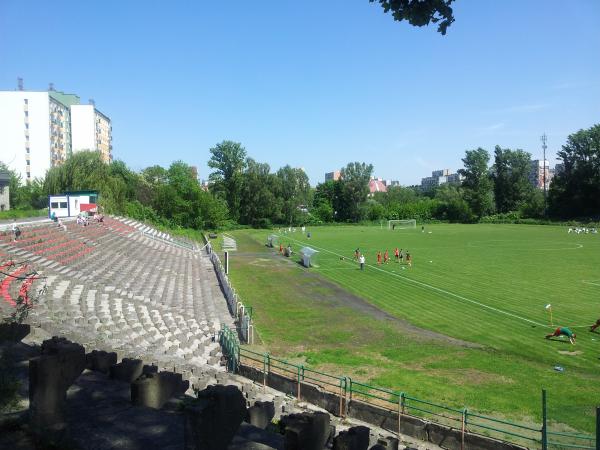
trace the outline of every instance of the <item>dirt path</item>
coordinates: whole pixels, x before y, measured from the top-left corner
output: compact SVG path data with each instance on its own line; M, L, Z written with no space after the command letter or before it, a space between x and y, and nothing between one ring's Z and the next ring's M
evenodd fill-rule
M372 317L378 320L387 321L392 323L406 333L414 337L441 342L462 347L473 348L482 348L483 346L451 337L446 335L418 327L403 319L394 316L376 307L364 299L349 292L318 274L307 270L294 260L280 257L276 251L270 252L236 252L232 254L233 258L245 259L245 263L273 270L295 270L302 271L301 277L304 279L302 284L308 298L335 306L346 306L358 312Z

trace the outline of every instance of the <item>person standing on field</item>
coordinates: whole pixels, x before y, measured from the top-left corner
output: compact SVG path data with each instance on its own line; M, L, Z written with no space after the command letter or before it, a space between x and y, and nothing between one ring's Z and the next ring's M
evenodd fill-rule
M382 259L381 251L378 251L377 254L377 264L381 264L381 257Z
M361 254L358 259L360 266L360 270L363 271L364 269L365 262L365 258L363 254Z
M387 249L386 248L384 255L384 263L387 264L389 263L389 253Z
M397 246L394 251L395 259L397 263L399 262L400 254Z
M406 256L406 262L409 267L412 267L412 256L407 251Z

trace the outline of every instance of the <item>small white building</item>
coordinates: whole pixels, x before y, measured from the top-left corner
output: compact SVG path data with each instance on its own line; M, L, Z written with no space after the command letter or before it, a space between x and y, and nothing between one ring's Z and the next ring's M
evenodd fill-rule
M73 217L78 215L83 212L88 212L92 213L97 212L98 191L77 191L73 192L67 192L61 195L50 195L48 201L48 213L50 218L54 212L55 217Z

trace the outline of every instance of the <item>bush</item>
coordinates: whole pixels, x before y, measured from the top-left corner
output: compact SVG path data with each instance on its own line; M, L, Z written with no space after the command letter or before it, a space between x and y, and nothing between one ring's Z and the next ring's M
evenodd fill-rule
M271 229L272 227L272 223L270 219L266 218L261 218L253 220L252 225L253 228L262 229Z

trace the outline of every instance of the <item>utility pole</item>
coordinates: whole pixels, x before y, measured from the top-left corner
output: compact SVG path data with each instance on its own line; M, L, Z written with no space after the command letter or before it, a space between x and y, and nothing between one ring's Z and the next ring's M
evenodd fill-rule
M546 174L546 151L547 147L546 143L547 141L547 137L545 133L541 136L542 147L543 151L543 178L544 200L544 218L547 214L547 195Z

